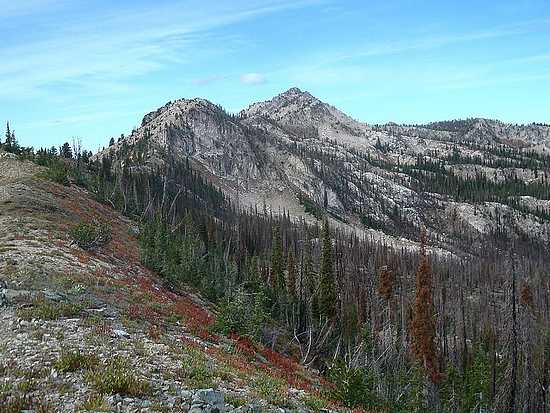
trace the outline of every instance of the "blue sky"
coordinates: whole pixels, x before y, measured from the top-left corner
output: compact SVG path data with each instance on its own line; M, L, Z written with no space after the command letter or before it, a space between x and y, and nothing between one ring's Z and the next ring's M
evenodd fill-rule
M58 145L74 136L81 137L86 147L95 151L111 137L126 133L139 124L143 115L168 101L184 97L204 97L234 112L255 101L265 100L293 86L300 87L362 121L377 123L390 121L410 123L479 116L520 123L536 121L550 123L550 2L545 0L441 1L221 0L214 1L74 0L0 0L0 121L10 120L21 144L37 146Z

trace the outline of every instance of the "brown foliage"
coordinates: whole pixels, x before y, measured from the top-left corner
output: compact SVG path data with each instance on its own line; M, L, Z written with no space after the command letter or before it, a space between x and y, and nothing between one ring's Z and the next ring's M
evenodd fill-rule
M393 293L394 279L394 275L392 271L386 266L381 268L379 275L379 280L378 291L381 297L387 300L391 298Z
M527 283L523 283L520 293L520 300L521 304L529 308L533 311L535 306L534 301L533 293L530 287Z
M441 378L438 366L436 347L436 326L435 313L433 301L433 285L431 268L428 261L426 253L426 236L423 230L421 237L422 244L420 260L416 274L416 293L411 332L412 346L412 350L415 357L424 367L434 383L438 383Z

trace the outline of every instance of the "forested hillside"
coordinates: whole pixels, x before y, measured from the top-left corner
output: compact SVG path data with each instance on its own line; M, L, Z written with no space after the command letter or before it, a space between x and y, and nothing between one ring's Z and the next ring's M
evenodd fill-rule
M279 123L288 113L274 120L253 105L254 121L269 126L243 125L250 118L225 115L220 108L199 101L209 109L174 115L174 121L191 116L187 129L171 124L161 133L148 124L160 116L172 116L171 105L145 117L142 128L95 156L67 144L64 150L19 151L20 155L48 168L45 176L64 185L81 185L99 201L138 221L141 264L158 274L170 290L178 292L191 287L216 305L218 322L212 331L218 334L243 336L283 353L305 366L320 371L331 384L325 393L347 407L375 411L547 411L549 404L547 393L550 367L550 294L546 206L548 157L543 152L483 142L449 140L412 157L405 148L396 149L388 137L395 135L395 126L376 127L393 132L375 137L371 151L363 152L355 140L350 147L314 136L320 129L304 129L295 116L308 116L316 122L334 109L316 103L306 115L299 111L283 126L302 138L287 143ZM294 197L302 213L292 204L276 204L271 197L250 198L268 183L296 190L285 201ZM298 170L298 159L307 179L296 181L291 173L283 175L276 165ZM450 135L469 126L442 125L419 127L428 132L444 128ZM318 149L307 139L319 139L324 149ZM490 167L494 174L467 171ZM408 133L418 127L401 127ZM240 157L229 159L232 150ZM353 122L346 117L337 122Z

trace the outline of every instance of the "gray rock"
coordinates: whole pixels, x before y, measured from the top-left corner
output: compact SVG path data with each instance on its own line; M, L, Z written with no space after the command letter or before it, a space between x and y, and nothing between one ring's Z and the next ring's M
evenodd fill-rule
M119 329L114 329L113 332L114 335L119 338L129 338L131 337L129 333L128 334L125 330Z
M184 400L186 400L187 401L192 399L193 397L193 392L186 390L184 390L179 388L176 390L176 394Z
M3 289L2 291L8 303L13 303L19 300L31 300L36 297L37 293L35 291L21 290L7 289Z
M195 399L198 399L211 406L224 406L224 395L220 392L213 389L202 389L197 391L195 395Z

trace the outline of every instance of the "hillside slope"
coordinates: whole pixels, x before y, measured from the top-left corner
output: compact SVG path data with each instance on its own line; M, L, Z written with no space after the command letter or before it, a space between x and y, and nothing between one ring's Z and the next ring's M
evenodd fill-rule
M109 207L95 201L86 191L74 185L64 186L45 180L40 167L0 153L0 325L0 413L31 409L41 412L104 411L182 411L205 412L240 411L282 411L286 409L315 412L325 406L343 410L323 399L325 385L316 374L301 367L292 359L237 336L230 338L215 336L209 329L216 317L212 306L191 291L177 293L167 290L158 278L139 263L138 226ZM94 251L87 251L75 246L68 234L70 229L80 222L107 222L112 228L112 242Z
M520 126L484 119L459 120L412 126L390 124L372 126L355 120L332 106L297 88L293 88L267 101L253 104L236 115L228 115L222 108L202 99L180 99L144 116L141 126L119 142L96 155L95 159L111 158L115 167L150 168L186 162L221 189L241 207L265 207L277 214L286 210L291 216L313 221L327 211L333 224L365 237L398 247L417 248L419 227L427 227L432 245L447 253L470 255L503 233L515 240L527 239L544 244L550 240L550 190L548 177L550 168L550 127L536 124Z

